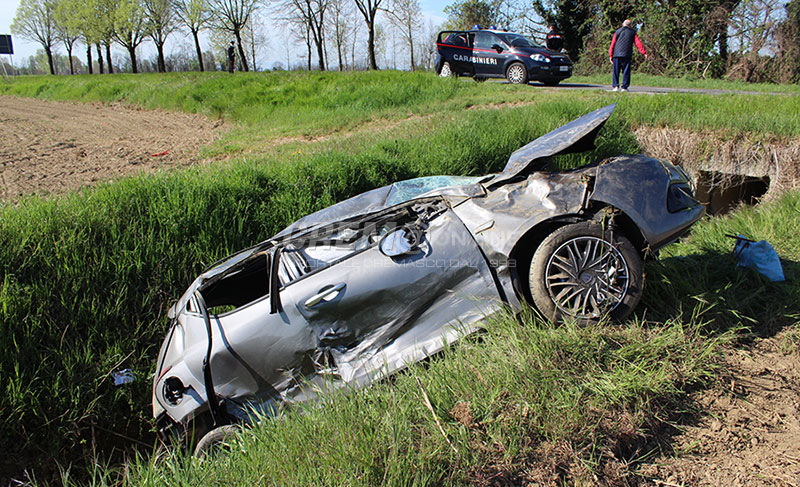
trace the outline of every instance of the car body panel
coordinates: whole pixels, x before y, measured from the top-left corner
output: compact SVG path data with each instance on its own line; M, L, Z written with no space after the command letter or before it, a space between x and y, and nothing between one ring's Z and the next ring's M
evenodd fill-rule
M441 350L444 346L479 328L481 321L504 307L520 311L525 294L516 286L514 252L527 235L560 223L593 218L592 212L605 207L626 215L643 237L643 245L654 249L676 238L703 215L703 207L690 196L683 207L670 212L667 200L672 187L690 185L685 173L671 164L644 156L620 156L569 171L551 173L537 170L541 162L555 155L590 149L597 134L615 107L609 104L539 138L512 153L502 173L477 177L436 176L403 181L369 191L304 217L271 238L220 261L198 277L170 310L173 325L160 351L153 388L153 413L160 421L186 429L195 417L209 410L208 390L222 400L227 421L246 421L253 410L271 415L286 405L310 401L327 390L364 386ZM382 241L392 235L411 235L409 249L396 255L385 252ZM210 382L203 376L206 357L210 368ZM182 395L176 402L173 387L177 382Z

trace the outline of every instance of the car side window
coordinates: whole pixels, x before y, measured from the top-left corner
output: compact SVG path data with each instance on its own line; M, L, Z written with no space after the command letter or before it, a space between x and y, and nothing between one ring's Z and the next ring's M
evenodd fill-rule
M502 43L493 33L487 32L482 31L475 34L475 43L474 47L477 49L491 50L493 45Z
M470 42L466 33L462 32L455 32L450 34L447 38L444 43L447 44L458 47L469 47Z

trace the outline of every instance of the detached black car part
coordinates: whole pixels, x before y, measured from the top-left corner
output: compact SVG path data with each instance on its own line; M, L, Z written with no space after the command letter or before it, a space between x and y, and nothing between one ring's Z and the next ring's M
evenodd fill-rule
M482 320L504 307L519 310L527 299L551 319L597 320L606 315L622 320L637 306L643 290L642 260L646 250L656 251L688 230L705 213L702 205L693 198L690 180L680 167L641 155L624 155L558 174L535 170L554 155L590 150L599 131L615 107L611 105L588 114L541 137L512 153L502 173L476 177L436 176L403 181L364 193L302 218L272 238L224 259L199 276L168 312L173 323L159 354L153 388L153 411L161 436L179 438L188 448L198 442L202 449L231 430L224 425L247 422L255 411L270 416L289 404L309 402L328 390L366 386L432 354L481 326Z
M545 84L554 85L571 76L573 67L572 62L566 54L537 45L521 34L495 30L483 30L477 29L466 31L441 31L437 37L437 55L435 65L436 72L441 76L471 76L478 80L490 78L506 78L510 83L526 84L530 81L539 81Z

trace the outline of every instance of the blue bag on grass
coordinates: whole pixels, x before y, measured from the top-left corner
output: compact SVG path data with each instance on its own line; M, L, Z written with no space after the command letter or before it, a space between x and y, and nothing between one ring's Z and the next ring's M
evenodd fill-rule
M736 237L736 243L734 249L734 253L737 259L737 265L753 269L757 271L770 280L776 282L784 281L785 279L780 260L775 250L767 241L763 240L757 242L750 240L740 234Z

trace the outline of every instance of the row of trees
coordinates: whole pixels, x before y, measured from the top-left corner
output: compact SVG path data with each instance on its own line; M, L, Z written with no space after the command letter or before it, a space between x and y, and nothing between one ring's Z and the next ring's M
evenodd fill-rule
M333 63L340 69L356 66L357 42L366 45L366 68L377 69L380 50L385 49L387 32L402 45L394 48L408 55L407 67L430 67L435 48L433 38L437 27L425 24L418 0L270 0L200 0L21 0L11 31L41 44L49 61L50 73L54 73L53 48L60 41L70 61L76 44L86 45L86 66L92 71L92 48L96 49L99 72L104 72L103 53L107 72L113 72L110 47L115 43L128 53L130 70L138 73L137 48L149 39L157 51L156 70L166 71L164 48L167 38L179 29L191 33L196 53L196 69L205 69L199 33L206 29L219 55L230 37L236 40L240 70L255 68L256 52L269 44L261 29L268 22L274 33L280 26L285 35L278 37L286 54L286 68L292 67L289 53L296 41L305 47L306 69L312 69L312 58L316 59L316 69L327 70ZM449 18L443 28L470 28L474 25L496 25L541 38L552 23L565 34L565 49L583 72L608 69L607 48L612 34L625 18L632 18L651 56L639 69L653 73L673 75L692 74L707 77L729 76L750 81L798 81L800 77L800 0L709 0L456 0L444 9Z
M654 73L673 75L692 74L708 77L726 76L752 81L771 81L797 82L800 78L800 0L722 0L521 0L459 0L445 8L451 26L465 28L474 25L501 25L535 36L543 36L549 24L555 24L565 35L565 48L573 60L580 60L581 70L608 70L608 46L613 33L627 17L632 19L648 49L651 58L640 68Z
M141 68L136 52L145 41L151 41L157 53L157 71L166 71L164 47L169 36L180 30L193 38L197 61L193 65L202 71L205 66L200 40L202 30L207 30L212 43L219 54L230 37L235 40L240 70L249 71L255 62L257 52L267 44L262 27L269 17L281 25L289 37L283 41L298 41L306 47L309 70L314 49L319 70L329 69L328 50L335 50L340 70L347 65L347 53L351 54L351 66L355 65L355 43L364 27L369 69L378 69L376 50L380 48L380 36L387 30L377 22L379 15L384 16L389 28L396 30L409 47L411 70L418 66L413 54L421 50L415 45L422 34L430 37L429 32L423 32L423 22L418 0L278 0L271 4L264 0L22 0L11 27L12 33L40 44L48 61L49 73L57 73L54 55L59 45L63 46L71 75L75 70L73 52L79 44L86 47L86 68L93 73L93 50L96 50L97 71L113 73L115 64L112 59L112 46L116 45L128 52L130 71L137 73Z
M162 72L166 70L164 48L167 38L177 30L182 29L192 34L196 48L197 64L200 70L204 70L203 53L200 45L199 34L202 29L209 27L232 34L238 42L240 57L247 71L247 60L243 53L242 31L257 7L259 0L22 0L11 26L12 33L39 43L47 56L50 73L55 74L53 55L56 43L62 43L70 61L70 74L75 72L72 54L77 42L82 43L86 48L86 65L90 73L93 71L92 48L96 48L99 72L113 73L115 67L111 57L112 45L116 43L128 52L132 72L138 72L137 48L148 38L155 46L157 54L157 69Z

